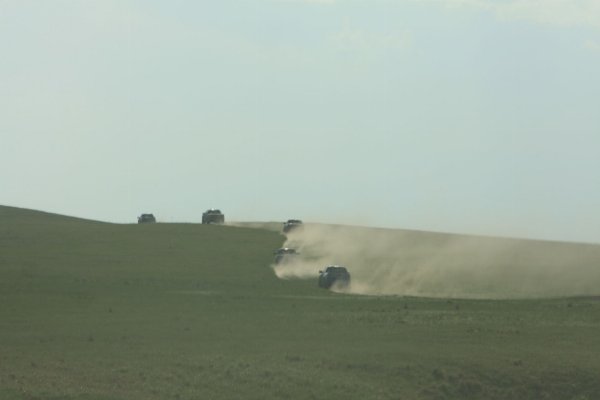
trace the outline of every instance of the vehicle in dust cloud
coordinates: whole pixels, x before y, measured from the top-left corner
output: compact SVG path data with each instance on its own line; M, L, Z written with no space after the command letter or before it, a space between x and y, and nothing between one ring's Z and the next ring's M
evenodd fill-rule
M340 288L349 286L351 277L349 272L345 267L337 265L330 265L323 271L319 271L319 275L318 284L319 287L328 289L334 286Z
M282 248L275 250L273 253L275 257L274 258L274 263L276 264L280 264L285 263L291 261L297 257L300 253L295 250L296 249L290 248Z
M138 224L147 223L156 223L156 220L153 214L141 214L138 218Z
M219 210L217 209L210 209L203 213L202 218L202 224L223 224L225 221L225 217L223 213Z
M289 220L283 223L283 232L286 233L299 228L302 227L303 223L301 220L295 219L289 219Z

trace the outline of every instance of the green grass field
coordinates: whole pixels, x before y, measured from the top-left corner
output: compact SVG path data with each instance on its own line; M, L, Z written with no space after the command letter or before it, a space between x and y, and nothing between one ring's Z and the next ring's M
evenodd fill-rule
M279 280L270 267L272 250L283 245L285 238L271 229L191 224L107 224L8 207L0 207L0 399L104 400L129 399L437 399L598 399L600 392L600 298L591 297L519 300L468 300L390 296L345 295L318 289L314 280Z

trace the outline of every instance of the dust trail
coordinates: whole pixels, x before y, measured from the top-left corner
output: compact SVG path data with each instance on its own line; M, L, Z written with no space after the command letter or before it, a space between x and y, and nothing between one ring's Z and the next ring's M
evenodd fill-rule
M319 271L329 264L340 264L346 266L352 275L352 284L346 291L359 294L384 294L447 297L478 298L517 298L595 295L600 294L600 245L494 238L396 230L312 224L305 224L304 228L289 233L285 245L300 250L301 257L273 268L278 277L285 279L316 279Z
M278 264L272 266L277 276L282 279L294 279L292 278L307 279L318 277L318 272L322 269L323 265L320 264L318 259L313 260L305 258L289 259Z

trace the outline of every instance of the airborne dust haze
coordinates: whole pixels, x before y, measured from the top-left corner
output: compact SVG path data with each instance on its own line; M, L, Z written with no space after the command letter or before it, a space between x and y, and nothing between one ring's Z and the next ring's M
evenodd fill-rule
M285 246L297 249L301 253L300 257L272 267L277 276L283 279L316 279L319 271L329 264L339 264L347 267L352 276L352 283L345 292L357 294L382 295L400 295L467 298L521 298L596 295L600 295L600 245L483 237L414 231L313 224L307 224L302 228L288 233Z

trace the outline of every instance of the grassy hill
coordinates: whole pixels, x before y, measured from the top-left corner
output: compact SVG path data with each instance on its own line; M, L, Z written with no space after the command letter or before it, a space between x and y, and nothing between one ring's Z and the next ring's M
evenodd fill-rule
M279 280L270 267L271 251L284 243L285 238L271 229L191 224L109 224L8 207L0 207L0 399L88 399L337 399L595 399L600 391L600 334L600 301L594 297L518 300L468 300L396 296L367 296L335 293L318 289L314 280ZM581 245L591 263L596 249Z

